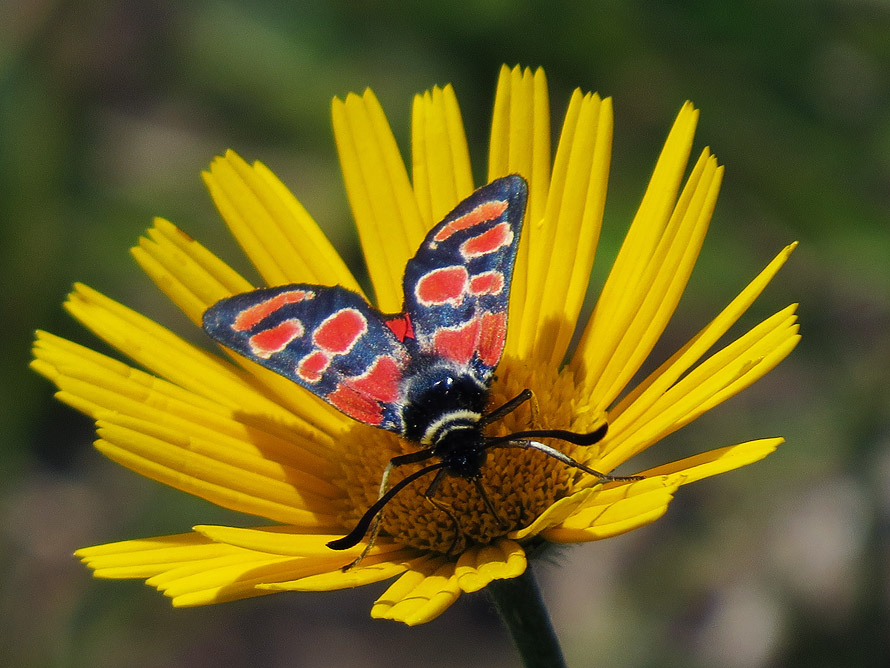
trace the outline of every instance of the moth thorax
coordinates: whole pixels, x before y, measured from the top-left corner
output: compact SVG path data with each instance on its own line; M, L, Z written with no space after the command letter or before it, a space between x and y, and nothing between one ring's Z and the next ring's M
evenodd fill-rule
M432 446L435 454L443 463L447 471L452 475L470 479L478 477L486 458L486 451L482 434L478 422L468 423L458 418L450 427L442 431Z
M488 400L488 389L465 370L457 369L440 361L430 363L428 359L422 364L414 373L407 391L402 413L404 425L404 437L428 446L432 445L450 429L461 424L478 424Z
M450 442L455 439L471 439L470 432L476 433L475 439L480 439L479 422L482 418L482 413L464 408L460 408L437 416L429 425L420 440L421 444L432 446L433 450L438 451L443 442Z

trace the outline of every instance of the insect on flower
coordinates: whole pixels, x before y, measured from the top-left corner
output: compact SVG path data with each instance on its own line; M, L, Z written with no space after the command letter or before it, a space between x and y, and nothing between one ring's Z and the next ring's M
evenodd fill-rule
M592 445L605 436L607 424L587 434L561 430L529 430L498 437L485 437L484 428L534 398L529 389L487 413L490 386L505 345L510 287L527 202L527 183L516 174L493 181L469 196L428 233L414 257L407 263L403 279L404 303L401 314L382 314L367 303L363 297L343 287L295 284L255 290L219 301L205 312L202 326L214 340L299 384L356 421L395 433L422 446L418 451L393 457L382 474L379 495L349 534L327 544L337 551L356 546L372 526L368 548L374 543L384 506L400 491L423 476L436 472L422 496L449 516L459 538L459 521L445 504L435 501L436 490L447 475L462 478L474 484L490 513L505 527L480 480L488 449L497 448L534 449L607 482L629 478L604 475L534 438L555 438L579 445ZM437 459L389 487L390 472L397 466Z
M142 268L195 325L203 322L238 358L234 363L200 349L152 319L84 285L76 284L64 308L129 362L43 331L37 332L32 367L57 387L59 399L97 422L97 451L134 472L233 511L263 519L263 526L246 527L198 524L189 532L92 545L75 553L99 578L142 578L180 607L212 604L286 591L331 591L396 579L374 604L370 616L415 625L435 619L463 594L523 576L532 552L542 545L599 541L644 527L663 515L680 487L760 461L784 442L781 437L759 438L704 451L646 469L627 482L584 471L611 472L761 379L792 351L801 337L793 303L720 345L787 261L796 244L788 245L684 345L643 378L642 371L673 318L701 250L722 182L723 168L706 147L690 165L699 112L688 102L678 112L639 207L588 318L583 313L600 235L610 164L613 118L611 99L576 90L570 98L555 151L544 71L503 67L498 78L489 148L489 185L473 194L473 171L455 90L436 87L413 99L410 170L373 91L332 101L332 120L347 190L378 311L369 306L358 283L305 207L266 166L228 151L213 161L203 177L221 214L263 281L262 291L174 223L158 218L132 253Z

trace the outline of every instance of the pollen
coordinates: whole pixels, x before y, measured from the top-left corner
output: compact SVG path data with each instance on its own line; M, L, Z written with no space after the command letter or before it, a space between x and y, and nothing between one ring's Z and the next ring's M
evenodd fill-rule
M435 476L434 472L403 489L383 510L382 533L407 546L448 554L458 553L475 544L487 544L513 531L527 526L552 504L572 492L581 472L549 457L542 452L512 448L491 448L482 469L481 483L499 517L494 516L471 480L448 476L436 489L431 501L423 496ZM542 363L515 360L505 356L498 368L498 376L491 387L489 410L494 410L526 389L532 390L535 398L487 428L486 436L502 436L523 430L556 428L590 432L602 424L602 417L576 410L577 394L572 373L568 370L557 371ZM377 500L383 472L391 457L419 450L420 446L378 429L356 424L341 440L344 491L346 496L341 515L346 529L351 529L366 510ZM577 459L588 460L596 456L596 445L586 448L546 438L548 444ZM398 467L390 476L390 487L407 475L438 460L432 459L426 462Z

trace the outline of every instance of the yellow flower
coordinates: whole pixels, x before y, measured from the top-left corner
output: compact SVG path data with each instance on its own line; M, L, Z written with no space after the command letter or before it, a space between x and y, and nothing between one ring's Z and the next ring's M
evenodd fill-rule
M334 552L325 543L348 532L377 496L381 473L392 456L417 450L417 445L354 421L290 381L235 355L230 361L192 345L155 322L85 286L77 285L65 306L73 316L146 372L45 332L38 333L33 367L59 386L58 398L97 420L99 451L137 472L230 509L265 518L277 524L253 528L199 525L190 533L114 543L78 550L77 555L101 578L144 578L180 606L202 605L287 590L314 591L352 587L398 577L376 602L371 615L417 625L435 618L460 595L525 571L527 550L545 542L568 543L597 540L629 531L661 517L678 486L758 461L783 441L781 437L744 442L638 473L645 479L598 484L597 479L534 451L492 450L483 471L483 484L506 527L501 526L466 479L448 478L435 495L460 520L458 533L448 514L424 501L422 483L408 486L385 508L382 533L364 560L344 571L364 546ZM564 452L606 473L762 377L791 351L799 339L793 304L714 353L704 356L759 295L793 250L789 245L700 333L635 387L626 391L668 323L689 278L712 214L723 171L705 148L681 190L698 114L689 103L682 108L668 138L642 202L578 344L570 354L593 263L602 217L611 150L611 100L574 91L552 163L547 89L543 71L501 69L492 125L488 180L519 172L530 184L526 221L513 281L506 348L491 390L492 407L529 388L537 395L538 414L527 404L490 428L493 436L538 426L586 432L608 420L608 436L589 448L558 442ZM410 179L380 105L370 91L333 102L334 130L346 185L378 306L384 313L400 311L402 271L427 231L474 188L466 140L454 91L448 85L414 98ZM305 209L263 164L249 165L231 151L215 161L204 178L223 217L268 286L299 282L361 288ZM196 325L216 301L254 286L170 222L160 218L132 252L144 270Z

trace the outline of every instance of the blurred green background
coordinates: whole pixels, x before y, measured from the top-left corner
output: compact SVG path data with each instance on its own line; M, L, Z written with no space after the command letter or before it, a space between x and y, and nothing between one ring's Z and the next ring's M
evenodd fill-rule
M360 262L329 127L330 97L374 87L405 149L412 94L451 81L461 102L477 173L482 176L496 74L501 63L546 67L556 128L574 86L615 97L616 125L612 174L598 274L601 279L634 211L676 110L689 98L702 110L696 149L709 145L728 170L714 223L687 294L657 354L666 355L707 322L783 245L797 238L802 244L742 326L799 299L804 341L769 377L645 455L648 464L758 437L784 435L789 442L763 463L683 489L662 521L622 537L566 550L539 570L557 630L572 666L890 666L890 390L890 5L884 0L693 2L373 2L98 1L8 0L0 5L0 320L3 326L0 390L0 665L86 667L513 666L518 659L483 595L465 596L440 619L418 629L370 620L367 611L383 585L329 594L285 594L207 608L174 610L163 597L138 582L95 581L69 554L81 545L188 530L192 524L244 520L128 472L91 450L92 424L53 399L51 385L26 369L33 329L43 328L91 345L99 345L62 312L61 303L72 282L80 280L200 341L136 266L126 251L157 214L168 218L242 269L245 264L225 232L197 175L213 156L230 147L273 168L302 200L355 268Z

